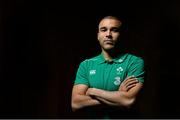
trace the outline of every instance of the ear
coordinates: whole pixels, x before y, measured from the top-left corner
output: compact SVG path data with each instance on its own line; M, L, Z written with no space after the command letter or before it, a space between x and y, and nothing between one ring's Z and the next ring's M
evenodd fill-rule
M97 39L99 42L99 31L97 34Z

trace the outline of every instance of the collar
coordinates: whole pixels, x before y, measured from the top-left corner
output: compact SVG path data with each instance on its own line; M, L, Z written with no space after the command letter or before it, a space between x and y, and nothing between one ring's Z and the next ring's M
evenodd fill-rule
M117 56L117 57L112 59L113 62L116 63L122 63L125 59L127 57L128 53L121 53L121 54ZM101 53L98 57L98 64L101 64L107 62L104 58L103 54Z

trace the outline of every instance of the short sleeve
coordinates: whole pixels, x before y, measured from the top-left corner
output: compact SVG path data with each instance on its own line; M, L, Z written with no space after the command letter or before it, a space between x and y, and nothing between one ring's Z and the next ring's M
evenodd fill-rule
M142 58L138 58L136 59L130 64L128 72L128 76L130 76L134 75L139 81L139 82L144 83L145 72L144 65L144 60Z
M88 75L87 72L87 68L86 61L82 61L84 62L81 62L77 71L75 80L74 85L80 84L84 84L88 86L89 86L88 76L86 75Z

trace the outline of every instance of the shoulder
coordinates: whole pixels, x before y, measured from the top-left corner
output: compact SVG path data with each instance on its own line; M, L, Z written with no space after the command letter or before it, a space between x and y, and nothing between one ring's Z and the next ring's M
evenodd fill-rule
M100 59L100 55L97 55L99 56L95 56L84 60L80 63L82 64L95 63L99 61Z
M143 58L139 56L133 55L135 54L127 53L126 55L126 59L128 59L130 61L137 61L144 62Z
M141 65L139 66L144 66L144 59L141 57L133 54L127 53L126 58L126 63L130 65L128 66Z
M90 66L97 64L101 59L100 55L99 55L89 58L86 59L81 62L80 65L81 66L87 67Z

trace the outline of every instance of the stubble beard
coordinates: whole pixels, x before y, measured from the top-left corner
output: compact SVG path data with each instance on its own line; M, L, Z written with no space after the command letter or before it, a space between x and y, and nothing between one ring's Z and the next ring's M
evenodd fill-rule
M115 51L115 46L109 47L107 48L102 46L101 48L103 49L101 50L110 54L113 53L114 49Z

